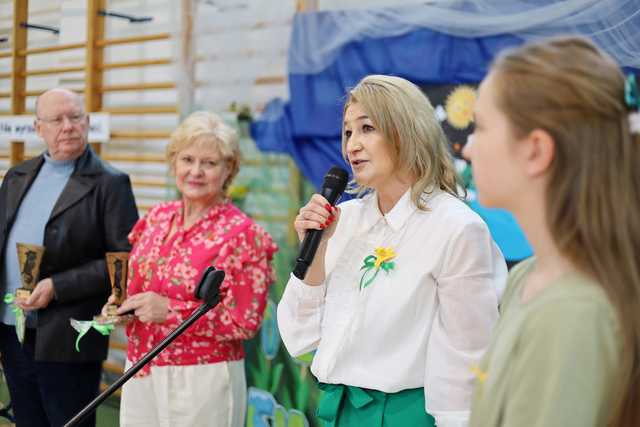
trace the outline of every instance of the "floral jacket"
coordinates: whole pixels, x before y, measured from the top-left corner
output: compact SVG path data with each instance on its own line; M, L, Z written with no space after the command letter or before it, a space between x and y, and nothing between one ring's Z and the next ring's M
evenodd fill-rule
M184 229L182 222L182 201L175 201L158 205L136 224L129 235L129 240L133 246L129 260L127 295L151 291L169 298L169 315L164 323L142 323L136 319L127 326L128 358L133 364L141 358L193 312L201 304L194 296L194 291L205 269L211 265L226 272L226 277L221 286L222 302L197 321L160 354L150 362L151 366L207 364L242 359L244 355L242 340L251 338L260 326L267 299L268 287L276 278L270 262L277 248L272 239L264 230L230 202L225 202L214 207L189 229ZM173 222L177 230L171 238L167 238ZM148 375L151 369L148 364L139 375Z

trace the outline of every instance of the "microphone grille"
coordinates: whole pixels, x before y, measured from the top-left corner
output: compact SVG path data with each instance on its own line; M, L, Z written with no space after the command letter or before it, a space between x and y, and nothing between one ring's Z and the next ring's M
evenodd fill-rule
M341 193L344 191L348 182L348 175L347 171L340 167L334 166L327 173L324 178L323 187L326 188L332 188L337 190Z

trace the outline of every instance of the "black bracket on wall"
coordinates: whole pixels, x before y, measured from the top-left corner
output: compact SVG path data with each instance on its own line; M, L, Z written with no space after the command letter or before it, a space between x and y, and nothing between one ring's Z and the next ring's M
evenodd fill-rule
M116 12L112 12L104 10L99 10L98 13L99 16L112 17L129 20L130 23L139 23L148 22L153 20L153 16L146 16L138 17L121 13Z
M60 31L59 29L54 27L43 25L36 24L32 24L25 22L21 22L20 25L23 28L40 30L47 31L51 32L56 35L59 35Z

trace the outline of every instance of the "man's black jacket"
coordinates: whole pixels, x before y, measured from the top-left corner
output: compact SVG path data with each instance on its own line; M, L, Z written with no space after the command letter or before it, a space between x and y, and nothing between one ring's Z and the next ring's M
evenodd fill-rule
M43 242L46 249L41 266L39 280L51 277L54 283L55 297L47 307L38 311L35 358L42 361L73 362L96 361L104 360L107 354L108 338L92 330L82 340L79 353L75 349L76 332L70 325L69 319L89 320L101 310L110 292L104 253L112 251L129 251L128 234L137 220L138 215L129 177L102 162L87 145L54 207L45 226ZM7 173L0 188L0 274L3 274L5 251L17 249L6 247L7 239L22 200L38 173L44 161L43 154L11 168ZM2 296L6 289L0 289Z

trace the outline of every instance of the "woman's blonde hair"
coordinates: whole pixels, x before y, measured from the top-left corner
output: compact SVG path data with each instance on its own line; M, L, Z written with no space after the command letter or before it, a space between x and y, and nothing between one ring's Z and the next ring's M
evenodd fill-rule
M177 154L181 151L190 147L195 144L200 144L218 150L229 167L229 175L223 186L223 191L227 190L238 172L241 158L238 135L236 131L228 125L217 115L207 111L198 111L189 115L174 131L170 137L170 142L166 148L166 158L174 174Z
M555 143L555 155L550 168L546 200L546 218L557 247L581 270L595 278L608 296L618 315L624 346L623 356L619 366L616 400L608 426L640 426L640 141L631 135L624 91L624 76L614 61L589 41L578 37L563 37L526 45L500 55L492 66L491 73L495 76L498 108L505 114L518 137L525 136L535 129L543 129L551 135Z
M372 122L384 136L395 157L396 168L409 173L415 180L411 188L411 199L421 210L427 210L422 195L439 188L459 198L459 182L448 147L448 141L435 115L434 109L428 99L416 85L402 78L383 75L369 75L360 81L349 93L343 112L343 117L351 103L358 103L364 110ZM369 190L352 183L351 192L362 193ZM346 141L343 122L342 137L342 152L346 159Z

